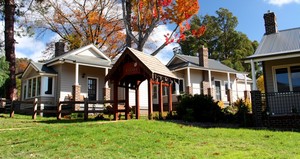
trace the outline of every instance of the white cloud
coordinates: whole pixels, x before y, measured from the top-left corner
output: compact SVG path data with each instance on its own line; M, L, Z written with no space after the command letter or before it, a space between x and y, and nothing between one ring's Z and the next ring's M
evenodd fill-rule
M33 37L25 37L19 38L21 37L15 37L16 41L17 42L15 46L16 48L16 57L19 58L26 58L24 57L34 60L32 61L37 61L41 58L42 54L41 52L46 49L44 48L46 47L44 42L38 40Z
M145 45L144 52L150 54L165 42L165 38L164 35L169 34L167 33L171 34L172 30L168 29L169 28L165 25L161 25L156 28L155 28L153 32L149 38ZM156 56L163 64L167 64L168 61L172 58L173 54L173 48L179 45L176 43L171 43L163 48Z
M300 0L263 0L266 1L271 4L274 5L281 6L287 4L293 3L297 3L300 4Z

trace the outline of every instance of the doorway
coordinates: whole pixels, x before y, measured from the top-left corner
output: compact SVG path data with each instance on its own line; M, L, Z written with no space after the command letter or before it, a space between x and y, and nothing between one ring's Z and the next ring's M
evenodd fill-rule
M91 100L96 100L97 98L97 79L93 78L88 78L88 99Z
M216 100L219 100L217 101L221 100L221 81L215 81L215 86L216 96Z

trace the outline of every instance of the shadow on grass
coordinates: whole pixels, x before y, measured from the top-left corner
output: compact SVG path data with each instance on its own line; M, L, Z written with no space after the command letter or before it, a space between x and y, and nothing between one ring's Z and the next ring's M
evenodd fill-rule
M216 123L208 122L189 122L181 120L157 120L157 121L173 123L186 126L202 128L210 129L211 128L220 128L237 129L241 129L256 130L260 130L277 131L283 131L296 132L300 132L300 128L279 128L261 127L250 127L240 126L239 124L233 123L224 123L220 122Z
M62 124L66 123L64 124L73 123L77 123L92 122L110 121L112 120L109 119L100 119L102 120L98 119L100 120L96 119L90 119L86 120L82 119L63 119L59 120L55 119L51 119L47 120L48 119L45 119L41 120L37 120L36 122L40 123L51 124Z

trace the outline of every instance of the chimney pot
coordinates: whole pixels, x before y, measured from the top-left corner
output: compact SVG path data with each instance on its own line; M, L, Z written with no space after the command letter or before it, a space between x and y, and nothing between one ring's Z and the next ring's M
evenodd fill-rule
M63 42L56 42L55 45L55 57L57 57L65 53L64 49L65 45Z
M276 16L274 12L268 11L268 12L264 14L265 30L265 34L267 35L271 34L276 33L278 32L277 27Z

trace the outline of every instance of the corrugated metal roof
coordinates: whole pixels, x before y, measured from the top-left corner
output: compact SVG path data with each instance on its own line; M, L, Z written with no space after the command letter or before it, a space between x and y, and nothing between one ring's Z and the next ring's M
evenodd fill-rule
M208 59L208 66L207 68L200 66L199 65L199 58L196 56L191 56L179 54L174 55L184 60L188 63L191 63L190 67L191 66L197 68L203 69L216 70L228 72L238 73L236 72L239 72L225 65L220 62L213 59ZM171 66L168 68L172 69L176 69L180 67L179 66L175 66L175 68ZM186 67L189 65L183 64L182 63L181 67Z
M293 29L283 30L273 34L265 35L263 37L257 49L254 54L248 57L247 59L270 56L286 54L297 52L300 52L300 28L295 28Z
M177 76L173 73L160 61L155 57L144 53L134 49L130 48L128 48L145 66L149 68L152 73L154 73L162 75L173 78L177 79Z

